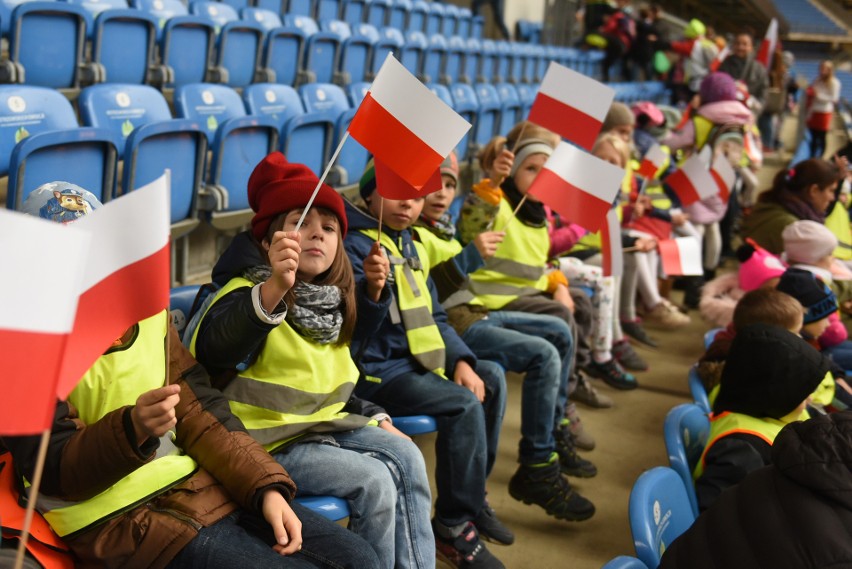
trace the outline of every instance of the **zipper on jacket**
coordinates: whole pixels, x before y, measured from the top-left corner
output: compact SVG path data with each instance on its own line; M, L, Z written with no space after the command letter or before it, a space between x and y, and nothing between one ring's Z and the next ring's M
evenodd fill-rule
M152 502L147 502L146 507L153 512L164 513L192 526L196 531L200 531L204 526L198 522L198 521L191 517L175 510L166 508L155 508Z

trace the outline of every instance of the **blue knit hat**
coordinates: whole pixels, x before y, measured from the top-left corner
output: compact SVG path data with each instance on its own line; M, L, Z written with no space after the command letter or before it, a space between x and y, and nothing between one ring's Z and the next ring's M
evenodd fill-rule
M807 324L822 320L838 310L838 305L836 296L826 284L816 278L810 271L794 268L789 268L782 274L776 289L797 299L804 306L805 310L803 322Z

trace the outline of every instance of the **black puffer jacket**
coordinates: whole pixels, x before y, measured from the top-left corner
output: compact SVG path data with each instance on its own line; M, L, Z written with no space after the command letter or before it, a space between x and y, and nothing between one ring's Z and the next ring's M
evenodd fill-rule
M660 568L719 569L738 568L807 569L811 568L852 569L852 410L788 425L778 435L772 448L772 465L749 474L739 485L724 492L714 504L696 520L692 527L673 543L663 555Z

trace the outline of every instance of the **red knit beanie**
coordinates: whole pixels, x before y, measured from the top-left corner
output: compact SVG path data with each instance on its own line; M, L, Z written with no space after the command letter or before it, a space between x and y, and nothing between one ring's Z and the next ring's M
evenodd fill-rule
M273 152L263 159L255 168L248 181L248 201L255 214L251 221L252 233L259 242L266 238L271 223L276 216L298 208L305 208L319 180L317 176L304 164L289 163L281 152ZM311 207L321 207L331 211L337 216L341 229L341 234L345 237L347 230L347 219L343 199L333 188L323 182Z

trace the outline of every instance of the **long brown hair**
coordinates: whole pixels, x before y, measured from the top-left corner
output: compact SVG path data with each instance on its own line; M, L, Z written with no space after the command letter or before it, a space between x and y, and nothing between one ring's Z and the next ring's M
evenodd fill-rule
M357 315L354 274L350 260L344 249L341 227L339 221L335 230L339 240L336 254L329 269L317 276L311 283L320 286L335 286L340 289L341 299L340 309L343 317L343 323L336 344L341 346L350 344L353 336ZM274 233L283 229L286 216L288 212L283 212L273 219L270 224L266 239L271 242ZM283 297L289 311L296 302L295 285ZM336 216L333 211L323 208L316 208L325 215ZM266 251L262 251L264 255L268 257Z
M788 170L782 170L777 173L773 181L772 187L761 195L760 201L778 201L785 190L808 203L807 196L808 189L815 183L820 189L825 189L841 179L840 169L834 163L818 158L812 158L800 162Z

